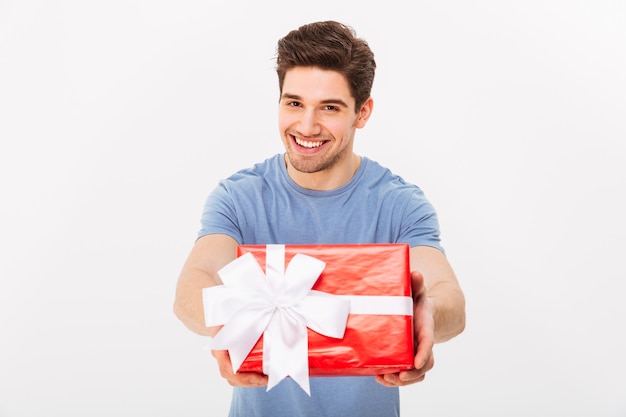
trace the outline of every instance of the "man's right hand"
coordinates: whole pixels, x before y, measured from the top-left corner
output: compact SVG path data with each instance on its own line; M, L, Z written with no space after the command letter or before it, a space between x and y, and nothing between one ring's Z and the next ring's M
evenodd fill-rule
M227 350L212 350L213 355L217 361L221 376L226 379L231 386L254 387L267 386L268 382L268 378L267 375L251 372L234 373L232 367L231 361Z

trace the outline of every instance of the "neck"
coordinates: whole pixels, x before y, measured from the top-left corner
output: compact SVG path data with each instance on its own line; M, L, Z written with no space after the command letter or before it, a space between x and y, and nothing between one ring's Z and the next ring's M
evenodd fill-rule
M336 189L346 184L352 179L359 167L361 162L361 158L352 152L345 163L337 164L331 167L321 171L312 173L308 173L297 171L289 162L289 160L285 154L285 162L288 175L300 186L307 189L322 191L327 191Z

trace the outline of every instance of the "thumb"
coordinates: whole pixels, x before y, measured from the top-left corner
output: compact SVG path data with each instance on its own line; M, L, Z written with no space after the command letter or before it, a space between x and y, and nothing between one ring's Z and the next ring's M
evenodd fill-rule
M412 294L414 301L416 301L425 294L424 278L422 274L418 271L411 271L411 280Z

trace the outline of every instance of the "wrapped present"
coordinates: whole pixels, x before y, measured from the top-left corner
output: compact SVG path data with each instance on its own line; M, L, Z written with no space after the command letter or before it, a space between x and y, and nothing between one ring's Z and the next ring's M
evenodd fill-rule
M207 326L224 325L213 340L212 349L228 349L234 369L240 372L261 372L269 375L268 390L287 376L292 378L309 394L309 376L344 376L375 375L413 368L414 348L411 288L408 244L338 244L334 245L242 245L238 247L237 259L218 271L224 284L203 289L205 319Z

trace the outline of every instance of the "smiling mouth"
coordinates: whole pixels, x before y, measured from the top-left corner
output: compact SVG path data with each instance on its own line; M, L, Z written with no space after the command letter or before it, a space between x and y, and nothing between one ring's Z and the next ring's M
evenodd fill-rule
M294 136L294 141L300 146L305 148L310 149L316 148L321 146L326 142L324 141L310 141L304 140Z

